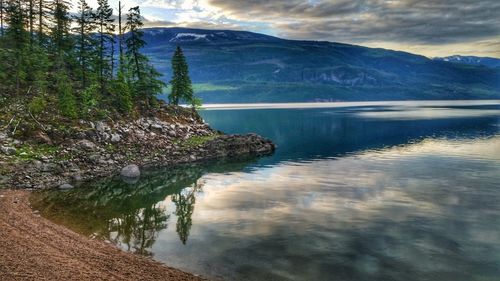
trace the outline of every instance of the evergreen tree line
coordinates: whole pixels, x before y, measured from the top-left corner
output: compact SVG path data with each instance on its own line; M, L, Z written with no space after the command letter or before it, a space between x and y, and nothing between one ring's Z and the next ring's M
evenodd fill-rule
M29 107L34 113L41 112L49 106L56 105L62 115L72 118L89 116L113 110L126 115L135 109L147 109L157 102L156 96L166 85L159 79L160 75L141 51L145 44L142 29L143 24L139 7L130 8L122 19L122 7L119 3L117 23L113 16L113 11L107 0L98 0L96 9L89 6L85 0L79 0L76 15L70 15L70 0L0 0L0 92L8 99L21 99L30 101ZM195 105L199 102L193 96L184 56L181 53L176 62L183 78L181 82L174 82L191 93L172 92L170 101L176 104L182 99Z

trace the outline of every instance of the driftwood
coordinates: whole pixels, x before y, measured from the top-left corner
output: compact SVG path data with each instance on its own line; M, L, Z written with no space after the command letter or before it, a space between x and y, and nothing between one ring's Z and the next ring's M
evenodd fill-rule
M28 108L28 112L30 116L37 124L45 133L46 131L46 130L44 126L35 118L29 109Z
M14 129L11 134L14 135L15 135L15 133L18 127L22 120L23 119L19 120L14 128Z

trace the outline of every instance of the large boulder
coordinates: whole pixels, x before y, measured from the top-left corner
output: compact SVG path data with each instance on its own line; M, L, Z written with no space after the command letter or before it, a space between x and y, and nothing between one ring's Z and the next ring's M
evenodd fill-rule
M138 166L133 164L129 165L128 165L121 169L121 176L127 178L136 178L140 177L140 170Z

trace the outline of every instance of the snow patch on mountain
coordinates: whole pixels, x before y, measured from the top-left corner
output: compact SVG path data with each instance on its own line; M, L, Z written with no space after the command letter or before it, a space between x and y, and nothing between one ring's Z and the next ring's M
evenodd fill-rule
M207 40L207 34L188 33L178 33L174 38L170 39L170 42L189 41L206 40Z

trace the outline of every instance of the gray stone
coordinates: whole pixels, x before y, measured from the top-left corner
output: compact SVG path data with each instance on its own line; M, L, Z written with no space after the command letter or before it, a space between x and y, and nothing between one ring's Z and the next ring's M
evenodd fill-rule
M121 176L125 177L126 178L136 178L140 177L140 170L138 166L133 164L132 164L124 167L121 171Z
M108 130L109 130L109 128L104 122L100 121L96 123L95 128L99 133L103 133Z
M63 183L65 184L61 184L59 187L59 189L63 190L67 190L75 188L74 187L74 186L68 183Z
M155 123L151 125L151 128L161 130L163 129L163 126L159 123Z
M72 179L77 182L78 182L82 181L82 177L80 173L77 173L72 175Z
M100 154L91 154L87 156L88 161L95 163L99 162L101 159L102 158Z
M11 147L9 147L1 146L0 149L4 154L9 155L14 155L18 152L17 151L15 148Z
M92 142L88 140L84 139L85 140L81 140L77 143L77 147L84 150L89 151L91 151L95 149L96 147L96 145Z
M122 137L120 136L122 135L116 134L111 134L111 142L114 143L120 142Z

